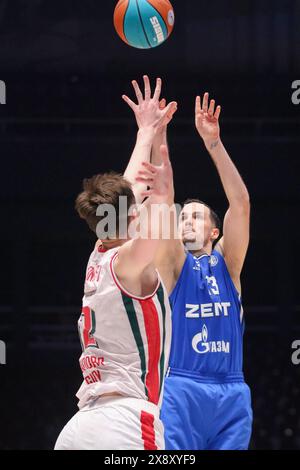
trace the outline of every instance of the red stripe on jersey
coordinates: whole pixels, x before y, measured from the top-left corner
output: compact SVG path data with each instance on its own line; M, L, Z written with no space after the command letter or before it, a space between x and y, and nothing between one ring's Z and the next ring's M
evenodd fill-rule
M90 308L86 306L82 308L83 321L84 325L83 330L83 337L84 347L87 348L90 346L97 346L95 339L91 336L93 327L92 322L92 313Z
M148 397L149 401L157 405L159 401L159 393L160 387L158 367L160 359L161 336L159 322L158 312L152 299L139 301L142 308L146 333L148 346L148 363L146 379L146 385L148 392Z
M140 416L141 426L142 438L144 442L144 450L157 450L157 447L155 443L154 417L153 415L144 411L141 411L141 418Z

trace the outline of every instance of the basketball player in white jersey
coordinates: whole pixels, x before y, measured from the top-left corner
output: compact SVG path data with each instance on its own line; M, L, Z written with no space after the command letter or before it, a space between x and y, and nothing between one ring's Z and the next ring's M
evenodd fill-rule
M79 331L83 351L80 362L84 380L77 394L80 411L69 421L60 434L55 445L55 450L124 450L143 449L147 450L164 449L164 435L163 426L159 418L164 379L169 356L171 332L170 308L167 293L153 264L159 241L150 237L129 239L129 235L124 239L117 224L117 238L98 241L90 257L86 272L82 312L79 322ZM130 183L120 175L110 173L95 176L84 181L84 190L76 199L76 210L95 233L101 217L95 213L101 204L109 204L115 208L117 216L125 216L120 214L119 197L126 196L128 208L136 202ZM134 164L149 160L155 134L166 118L167 114L176 110L176 102L161 111L157 105L161 89L158 85L153 98L145 96L143 115L140 122L140 129L133 157ZM153 228L150 218L150 208L152 204L161 204L173 197L172 170L166 146L161 146L162 163L159 167L144 163L140 175L146 170L151 171L152 179L151 191L145 187L140 193L143 198L147 198L145 204L149 227ZM128 217L129 224L134 217Z

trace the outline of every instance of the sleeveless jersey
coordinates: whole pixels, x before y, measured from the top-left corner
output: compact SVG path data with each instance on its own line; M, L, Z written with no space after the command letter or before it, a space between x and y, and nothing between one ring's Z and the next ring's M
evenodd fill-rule
M223 257L218 251L214 250L210 256L205 254L197 258L188 253L178 281L170 297L172 312L172 342L170 358L170 370L183 375L188 371L188 375L203 381L222 382L243 381L242 369L243 365L243 350L242 346L244 327L241 299L231 279Z
M117 393L127 397L139 398L161 406L164 378L168 363L171 337L171 312L167 293L158 275L158 284L154 293L150 296L142 298L132 296L120 285L114 273L113 262L118 253L118 248L112 249L105 252L96 247L90 257L87 268L85 282L82 312L78 324L80 337L83 351L79 360L84 380L77 394L79 401L78 405L81 409L89 400L107 393Z

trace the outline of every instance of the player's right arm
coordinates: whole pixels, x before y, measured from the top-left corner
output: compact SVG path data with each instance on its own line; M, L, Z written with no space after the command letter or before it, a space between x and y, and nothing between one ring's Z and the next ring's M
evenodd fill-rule
M165 119L162 125L158 129L154 138L152 146L151 159L151 163L155 165L161 165L161 156L160 149L161 145L168 145L167 136L167 131L168 125L172 120L174 114L171 109L166 115ZM166 107L166 100L162 99L159 104L159 108L163 111Z
M173 190L168 203L170 207L174 207L174 211L169 214L169 221L171 229L169 239L162 239L158 248L155 259L155 264L157 267L163 280L168 292L171 293L176 283L181 271L186 258L184 246L177 233L177 220L175 208L175 198L174 181L173 184ZM151 163L155 165L161 165L161 158L160 149L161 145L168 145L167 138L167 132L168 124L173 120L173 114L169 111L166 116L163 124L157 131L153 140L151 156ZM159 105L162 110L166 108L166 100L162 99Z
M162 83L160 78L157 79L155 92L152 99L149 78L145 74L144 79L144 84L145 90L143 95L136 81L132 82L137 99L137 103L132 102L127 96L123 96L124 101L130 106L134 113L139 130L136 145L124 175L133 185L133 189L137 202L142 202L142 194L146 187L145 183L135 180L138 167L142 161L150 161L150 153L148 159L139 156L138 150L139 142L145 133L145 123L149 123L150 114L153 113L151 119L160 124L156 126L155 134L152 141L151 163L158 166L162 164L161 150L161 145L167 146L167 126L171 121L177 109L177 102L171 102L168 106L165 99L159 101L161 92ZM172 290L180 273L186 257L183 244L178 238L176 230L173 225L177 226L177 221L175 215L176 213L174 209L170 214L169 222L171 229L168 239L162 239L161 233L161 240L157 248L155 258L155 264L160 274L169 293ZM174 205L174 186L172 177L172 186L169 193L167 203L170 207Z
M155 134L160 132L161 128L168 122L169 116L173 116L177 108L177 102L171 102L167 107L164 102L164 106L160 106L160 98L162 82L158 77L156 81L156 88L152 97L150 81L148 76L144 74L144 95L142 92L136 80L131 81L136 95L137 103L133 102L128 96L123 95L122 98L134 112L138 128L136 144L126 169L123 176L132 184L132 187L137 203L142 202L141 193L146 189L145 185L139 183L135 180L138 169L145 158L139 149L142 144L148 145L151 139L151 145L159 140L154 137L154 140L149 138L149 131L154 130ZM153 164L161 165L161 157L159 157L159 161ZM150 153L146 161L150 162ZM163 142L159 143L158 153L160 146Z
M238 291L241 292L241 288L240 277L249 244L250 212L250 200L248 191L242 178L226 150L221 140L220 133L219 119L222 107L218 106L215 111L215 100L209 101L209 95L206 91L203 98L202 105L200 96L196 97L195 116L195 122L197 130L205 145L215 165L221 180L229 205L228 209L225 216L223 226L223 236L214 248L223 255L229 272L233 282Z
M141 296L151 295L157 283L157 275L154 263L155 255L160 242L154 235L157 229L155 224L160 222L151 216L151 207L155 204L166 204L172 191L172 182L173 180L171 164L169 158L168 151L166 146L161 146L162 164L158 166L151 165L150 163L144 162L141 170L138 171L137 182L144 184L148 187L142 194L143 197L147 198L143 204L142 216L140 215L139 223L148 226L147 235L145 238L138 236L127 242L119 248L118 256L115 261L114 267L116 275L123 286L130 292L136 295Z

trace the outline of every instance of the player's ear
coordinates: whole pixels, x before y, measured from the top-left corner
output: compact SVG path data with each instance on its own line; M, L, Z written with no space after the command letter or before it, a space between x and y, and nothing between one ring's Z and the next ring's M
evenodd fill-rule
M211 238L212 240L216 240L219 236L220 234L220 230L217 228L213 228L211 234Z

